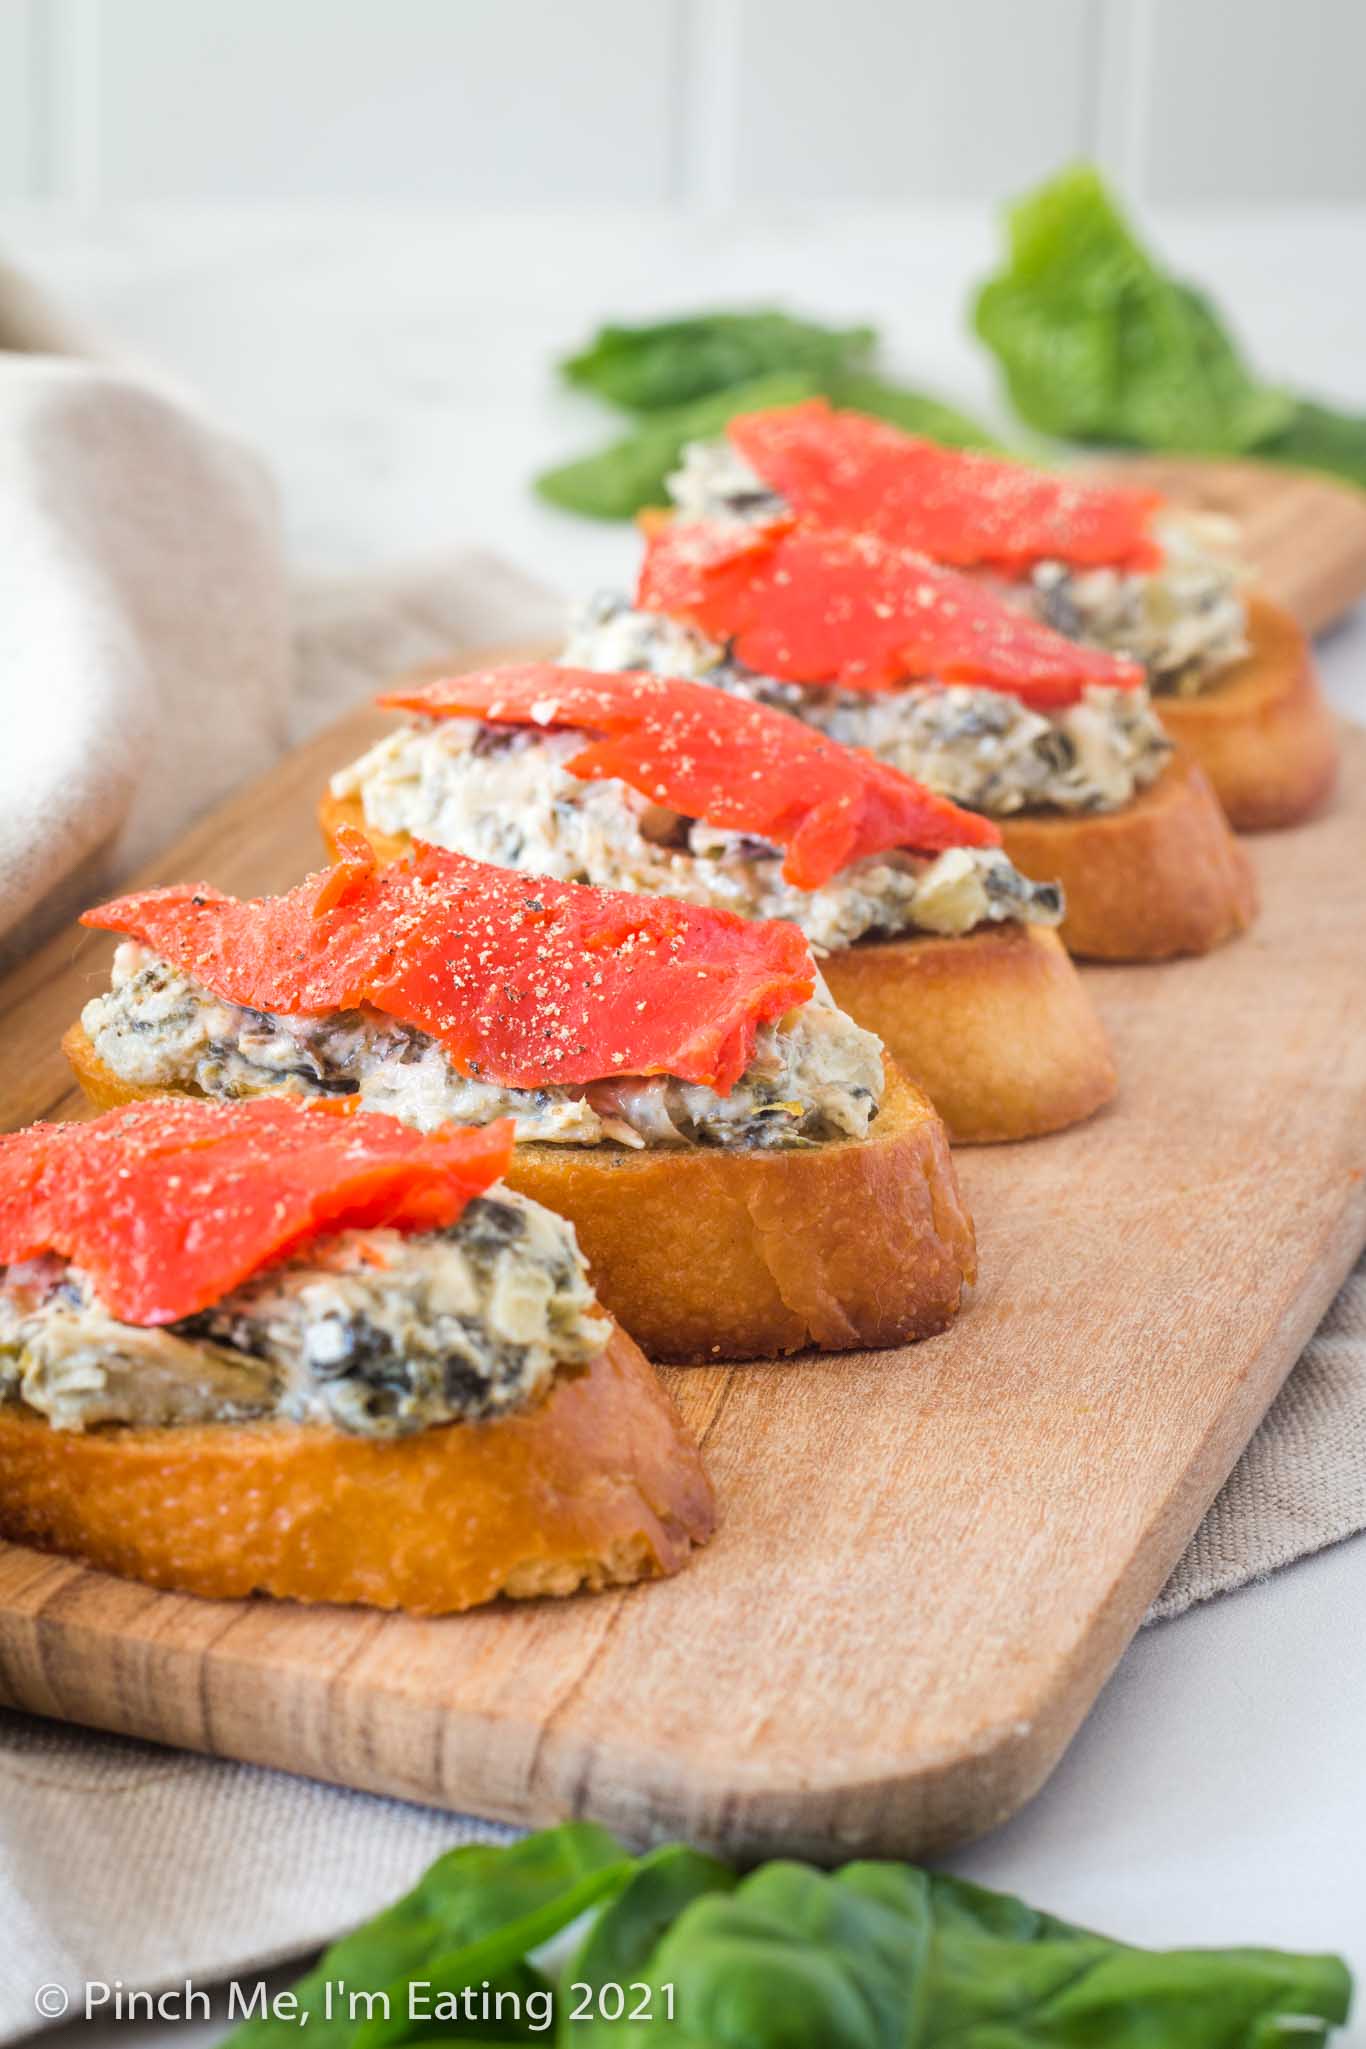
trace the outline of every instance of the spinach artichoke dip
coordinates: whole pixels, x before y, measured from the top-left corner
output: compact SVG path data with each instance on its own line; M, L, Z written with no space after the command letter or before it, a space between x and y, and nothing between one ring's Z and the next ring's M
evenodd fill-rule
M460 1073L436 1039L369 1008L318 1015L271 1015L222 1000L136 942L126 940L116 950L111 989L86 1005L81 1020L99 1056L124 1082L235 1100L266 1095L358 1095L366 1108L384 1111L421 1130L513 1117L518 1140L589 1146L608 1141L634 1148L692 1143L735 1148L782 1148L866 1135L884 1087L881 1042L838 1010L820 983L814 998L779 1021L759 1027L750 1065L728 1095L663 1074L519 1090Z
M986 578L1001 599L1026 611L1066 637L1142 663L1154 694L1195 695L1210 686L1224 669L1248 653L1246 608L1241 589L1247 574L1231 554L1237 528L1219 515L1167 514L1153 529L1166 557L1160 570L1138 573L1105 568L1078 571L1056 561L1038 563L1026 582ZM668 486L675 507L683 518L765 523L786 515L785 499L771 491L727 439L689 444ZM1026 799L1066 805L1066 798Z
M445 1423L497 1417L528 1403L558 1370L586 1365L607 1343L611 1327L597 1307L571 1225L535 1203L501 1187L471 1201L455 1224L434 1233L407 1235L388 1229L347 1230L317 1241L296 1257L261 1270L210 1309L162 1328L123 1323L105 1310L87 1273L55 1255L0 1268L0 1399L20 1402L59 1429L77 1431L103 1424L158 1426L271 1418L326 1425L373 1438L394 1438Z
M331 780L335 796L360 796L367 824L388 833L406 833L475 858L595 886L666 895L752 917L789 919L817 948L838 951L865 937L925 932L959 936L982 924L1010 920L1056 925L1063 912L1059 888L1026 880L999 849L954 847L932 858L896 851L857 861L813 891L784 880L782 850L754 836L721 830L652 803L618 780L586 781L566 765L584 747L587 735L573 730L537 731L452 718L401 728ZM626 615L660 631L660 661L584 662L585 668L651 667L664 674L684 674L669 659L679 628L644 614Z
M1171 751L1144 690L1089 687L1082 702L1048 716L1035 711L1006 691L930 682L878 694L795 684L757 674L731 659L726 648L680 622L633 608L624 597L602 593L578 615L561 661L604 671L632 668L691 678L794 714L842 744L867 749L897 769L968 808L998 817L1044 805L1075 814L1119 809L1157 777Z

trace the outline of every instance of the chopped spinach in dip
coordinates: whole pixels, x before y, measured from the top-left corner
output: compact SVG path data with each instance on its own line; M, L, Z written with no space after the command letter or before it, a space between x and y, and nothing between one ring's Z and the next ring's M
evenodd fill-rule
M1144 663L1153 693L1195 695L1247 652L1243 573L1231 552L1237 529L1220 516L1186 513L1161 519L1155 530L1166 559L1157 571L1129 572L1113 569L1073 570L1061 562L1040 562L1025 582L986 578L1003 601L1027 611L1068 638ZM770 490L725 438L686 445L680 469L668 481L673 504L683 518L763 524L787 513L786 500Z
M230 1099L279 1094L358 1094L364 1104L426 1131L447 1123L482 1124L511 1115L519 1140L588 1145L611 1141L635 1148L688 1143L745 1148L780 1148L866 1135L883 1093L882 1044L836 1008L825 990L777 1023L760 1026L750 1065L728 1095L668 1076L624 1077L584 1085L517 1090L459 1073L436 1040L371 1009L277 1017L226 1002L132 941L117 948L110 991L86 1004L81 1020L99 1055L124 1081Z
M1213 521L1165 521L1158 532L1167 558L1157 572L1130 573L1104 568L1079 572L1055 561L1036 565L1030 583L1002 588L1009 601L1026 605L1033 614L1065 636L1144 663L1154 694L1194 696L1248 652L1246 607L1241 590L1242 574L1228 556L1205 544Z
M792 684L757 674L729 658L725 648L678 622L632 608L626 599L605 593L590 603L576 621L561 661L603 671L634 668L701 680L741 696L785 710L844 744L863 747L917 780L970 808L997 816L1043 806L1080 814L1118 809L1158 776L1171 748L1144 691L1091 687L1082 702L1050 715L1039 714L1005 691L928 682L878 694Z
M571 1225L532 1201L500 1188L471 1202L458 1220L444 1231L409 1236L387 1229L342 1231L255 1275L207 1311L165 1327L141 1327L120 1322L103 1307L88 1274L54 1256L0 1269L0 1397L20 1402L63 1430L115 1423L155 1427L276 1417L384 1439L443 1424L502 1415L530 1401L559 1369L579 1368L603 1349L611 1328L597 1308Z
M815 947L838 951L869 935L889 936L912 930L960 935L983 923L1013 919L1054 925L1061 917L1062 895L1055 885L1030 882L996 849L954 848L932 859L894 850L852 864L816 891L797 888L782 878L782 850L761 839L709 826L647 801L618 780L588 781L574 775L567 764L586 744L583 733L489 726L471 720L447 719L399 729L332 780L334 794L360 797L368 825L387 833L406 833L481 860L595 886L670 896L755 917L788 919L800 927Z

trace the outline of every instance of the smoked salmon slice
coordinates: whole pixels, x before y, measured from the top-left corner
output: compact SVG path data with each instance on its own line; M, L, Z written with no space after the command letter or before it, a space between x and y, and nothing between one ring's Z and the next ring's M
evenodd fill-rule
M125 1106L86 1123L39 1124L0 1138L0 1264L9 1265L57 1252L91 1275L103 1305L124 1322L146 1326L170 1323L216 1304L258 1270L328 1232L384 1226L410 1232L439 1230L456 1221L470 1202L502 1176L511 1158L514 1129L510 1119L479 1128L454 1127L424 1135L383 1114L351 1115L348 1103L303 1104L280 1099L223 1104L197 1099L161 1098Z
M1079 702L1088 686L1138 688L1145 679L1141 665L1079 645L1013 609L977 581L877 535L808 525L787 520L756 529L733 524L670 522L648 536L636 599L639 608L682 620L729 647L732 656L755 672L790 682L868 692L893 690L927 678L973 684L1007 692L1040 711Z
M782 497L795 515L819 525L868 532L956 568L984 567L1006 576L1022 576L1040 561L1055 560L1077 569L1151 570L1161 565L1163 551L1150 530L1162 497L1152 491L1087 484L1011 461L945 447L855 411L835 410L822 398L737 417L725 429L731 444L768 487Z
M701 683L635 671L606 673L542 663L459 674L424 686L387 692L377 702L434 717L467 716L493 723L578 730L594 737L566 765L582 779L619 779L647 799L723 830L754 834L786 850L783 875L798 888L817 889L856 860L896 848L932 855L955 846L996 846L1002 837L996 824L943 798L866 752L847 748L782 712Z
M243 901L203 885L178 885L127 896L84 913L83 924L128 934L226 1001L278 1015L319 1014L368 1005L437 1039L461 1072L513 1089L579 1083L665 1073L727 1093L749 1064L759 1027L809 999L815 984L809 945L795 924L743 919L728 911L519 874L418 842L409 860L380 872L362 834L345 827L338 834L342 861L281 896Z

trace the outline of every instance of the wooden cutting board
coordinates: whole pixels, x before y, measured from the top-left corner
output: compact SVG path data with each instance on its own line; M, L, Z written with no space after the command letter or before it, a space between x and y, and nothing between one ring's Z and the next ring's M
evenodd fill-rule
M1343 800L1316 825L1254 843L1266 904L1255 934L1203 962L1087 973L1120 1060L1121 1100L1088 1127L1031 1145L960 1153L960 1172L978 1221L983 1280L955 1331L907 1352L669 1373L670 1387L701 1436L726 1509L723 1530L687 1572L661 1586L430 1622L260 1603L212 1603L152 1592L20 1548L0 1546L0 1700L41 1713L514 1821L592 1814L639 1841L678 1834L737 1854L912 1854L983 1831L1020 1806L1055 1764L1366 1238L1366 734L1349 735ZM1366 592L1366 498L1330 482L1242 465L1158 461L1138 465L1171 494L1239 517L1263 584L1314 630ZM146 881L202 876L242 894L286 886L319 860L311 809L325 776L390 724L361 712L301 750L153 864ZM0 1126L80 1113L56 1040L106 974L111 941L68 931L0 985Z
M1349 735L1344 798L1317 824L1254 843L1266 904L1256 932L1205 961L1088 973L1114 1040L1123 1084L1119 1103L1085 1128L1028 1145L961 1153L960 1171L978 1222L983 1272L976 1299L951 1334L900 1353L672 1372L668 1381L704 1444L725 1508L724 1528L690 1568L669 1584L428 1622L259 1602L217 1604L142 1589L24 1549L0 1547L0 1700L43 1713L432 1803L530 1823L587 1813L639 1840L679 1835L735 1853L915 1853L988 1829L1033 1793L1060 1755L1366 1239L1366 734ZM319 860L310 807L327 769L354 755L385 722L365 712L304 749L156 863L158 880L202 876L239 893L286 885ZM55 1042L106 973L110 941L68 931L3 986L3 1123L78 1112Z

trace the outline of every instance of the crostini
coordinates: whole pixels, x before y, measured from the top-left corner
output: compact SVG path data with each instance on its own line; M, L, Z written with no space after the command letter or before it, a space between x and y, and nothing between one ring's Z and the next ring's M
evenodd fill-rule
M160 1587L218 1598L261 1594L437 1614L506 1596L562 1594L673 1572L712 1531L715 1502L696 1445L647 1361L597 1305L570 1225L501 1183L514 1147L510 1122L421 1134L384 1115L352 1116L349 1103L161 1101L124 1106L88 1123L38 1125L0 1139L0 1535Z
M84 923L125 934L108 994L92 999L63 1043L85 1091L96 1105L179 1089L217 1097L349 1095L427 1130L511 1116L519 1139L505 1178L574 1223L602 1302L652 1357L687 1360L900 1344L946 1327L975 1271L973 1237L938 1114L821 988L807 941L792 924L518 874L418 843L410 859L382 870L362 835L341 831L342 861L282 897L240 902L203 885L149 891L87 912Z
M1027 881L1000 850L1000 828L781 712L696 682L541 665L469 673L387 693L378 701L414 718L333 779L319 816L334 853L346 825L364 830L383 859L406 849L412 836L531 872L792 920L821 952L825 979L838 1004L880 1037L896 1063L926 1090L957 1141L1014 1140L1057 1129L1091 1113L1112 1096L1115 1075L1097 1015L1055 931L1063 904L1056 886Z
M866 531L992 583L1002 597L1070 638L1141 661L1165 730L1204 767L1234 828L1256 830L1295 824L1322 805L1335 780L1339 747L1330 714L1317 684L1306 637L1286 612L1247 587L1249 579L1231 552L1237 536L1225 521L1176 509L1153 492L1069 478L912 437L894 426L816 399L731 420L720 440L690 445L670 488L680 516L688 520L771 520L794 514L822 526Z
M1198 765L1175 762L1136 663L1072 642L1005 604L984 585L871 534L819 528L787 520L766 525L665 523L649 535L635 602L601 600L580 620L562 660L598 669L642 668L673 676L691 676L794 714L834 738L862 748L1000 825L1003 851L1021 872L1039 882L1064 881L1066 905L1061 937L1072 952L1091 958L1138 961L1204 952L1247 927L1256 909L1254 875ZM1159 871L1131 881L1150 844L1154 811L1168 840ZM1038 861L1038 823L1049 825L1048 867Z

